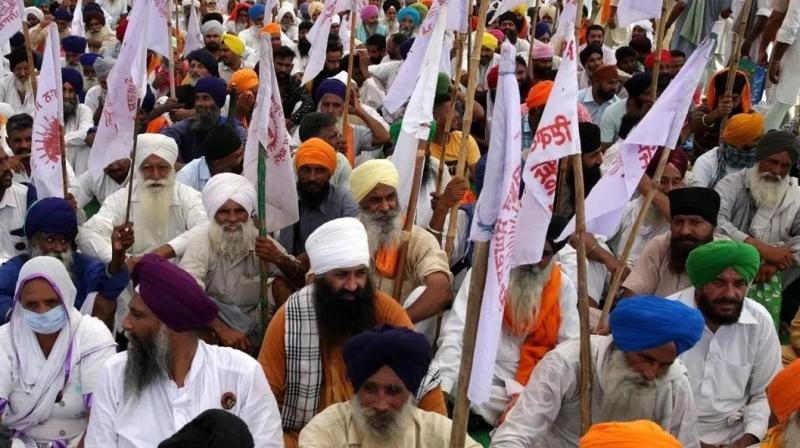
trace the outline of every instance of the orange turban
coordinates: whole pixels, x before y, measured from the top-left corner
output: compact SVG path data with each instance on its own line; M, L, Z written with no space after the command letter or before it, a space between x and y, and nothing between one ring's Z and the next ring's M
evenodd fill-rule
M531 109L544 106L545 105L554 85L553 81L540 81L533 85L529 91L525 101L528 108Z
M295 167L298 168L305 165L318 165L327 168L331 174L335 171L337 164L337 158L336 153L333 147L323 140L319 138L311 138L301 144L295 156Z
M235 85L238 93L250 90L259 86L259 82L258 76L253 69L245 68L236 71L232 74L228 84L230 88Z
M592 426L589 430L580 440L579 448L638 448L642 447L655 448L681 448L682 444L673 436L662 429L659 425L647 420L640 420L623 423L617 422L599 423Z
M768 401L771 409L780 423L785 423L792 413L800 409L800 360L795 360L776 375L768 387L767 392Z
M709 80L706 94L707 102L707 106L710 111L716 108L718 96L724 95L726 86L728 69L724 68L713 75ZM734 78L734 83L733 92L740 92L742 112L746 113L750 112L752 106L750 86L745 72L739 70Z
M281 31L280 25L276 23L272 22L267 24L261 29L262 32L267 33L273 36L280 35Z
M729 144L739 148L749 143L753 144L764 134L764 116L758 113L744 113L735 115L729 119L725 127L722 135L722 139Z

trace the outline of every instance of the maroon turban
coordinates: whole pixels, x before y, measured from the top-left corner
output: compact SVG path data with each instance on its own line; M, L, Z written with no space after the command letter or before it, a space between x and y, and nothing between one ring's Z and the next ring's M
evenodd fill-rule
M679 148L671 151L666 163L673 165L681 174L681 176L685 176L688 166L688 159L685 152ZM652 178L655 174L661 154L664 149L662 148L655 152L651 160L646 169L646 174Z
M205 293L191 275L174 264L154 254L146 254L136 263L131 276L134 285L138 287L138 292L146 304L161 321L175 332L183 332L207 327L218 315L218 308L214 303Z

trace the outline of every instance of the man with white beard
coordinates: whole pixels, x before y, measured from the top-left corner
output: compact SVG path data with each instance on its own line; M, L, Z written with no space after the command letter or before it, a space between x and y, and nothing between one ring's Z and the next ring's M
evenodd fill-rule
M193 236L179 265L195 279L219 308L219 314L210 325L222 344L248 352L257 353L261 335L260 276L258 255L255 250L258 231L251 216L257 206L257 196L254 186L242 176L231 173L223 173L211 177L202 192L203 202L209 218L208 222L199 227L204 230Z
M13 75L7 75L0 79L0 102L6 103L10 105L16 113L25 113L32 116L35 109L35 97L32 89L31 80L31 76L35 76L35 72L34 67L30 67L28 63L26 50L20 47L15 49L5 57L9 60L9 68L13 73Z
M616 421L651 420L680 440L686 448L700 448L696 427L696 416L687 370L677 357L694 346L702 336L704 324L701 313L679 302L655 296L637 296L620 302L610 316L611 336L591 336L592 380L592 423ZM577 447L580 435L580 341L576 339L561 344L547 354L537 365L520 397L494 435L491 446L495 448L518 448L538 446L557 447Z
M800 446L800 359L788 365L773 378L767 390L768 401L773 414L777 417L778 424L771 428L762 444L763 448L788 448Z
M436 448L448 446L451 432L451 421L445 416L417 408L412 402L430 365L432 356L430 345L423 336L409 329L387 325L363 332L350 338L344 347L343 352L348 377L353 386L354 394L349 401L333 404L315 416L301 431L299 439L300 446L311 448L354 446L379 446L385 448ZM464 447L477 448L481 447L467 435Z
M87 141L87 133L94 124L91 111L89 107L81 103L84 94L83 81L83 75L75 69L69 68L62 68L63 104L64 132L64 141L67 158L77 177L83 174L88 168L88 162L90 147Z
M152 252L165 258L182 257L191 238L189 231L208 220L199 192L174 181L174 166L178 153L178 148L173 139L159 134L142 134L138 136L136 163L133 176L134 186L130 207L130 220L136 235L135 242L129 252L128 264L130 270L142 254ZM125 220L128 189L123 188L108 196L99 211L80 228L76 241L81 251L106 262L111 258L111 247L108 242L114 225L120 224Z
M503 322L494 371L489 401L481 404L471 403L471 410L475 417L470 421L471 430L489 430L502 422L503 414L513 406L535 367L545 354L562 342L579 336L576 289L569 277L562 272L559 264L552 261L554 256L567 242L555 242L568 220L561 215L554 215L549 226L541 260L538 264L517 266L511 270L503 317ZM470 279L468 271L443 326L436 359L440 367L443 391L453 395L458 378L462 352L464 328Z

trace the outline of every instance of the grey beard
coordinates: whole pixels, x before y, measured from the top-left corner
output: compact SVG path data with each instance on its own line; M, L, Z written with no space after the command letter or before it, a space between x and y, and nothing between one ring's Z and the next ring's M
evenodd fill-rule
M510 274L508 288L508 299L506 306L511 307L513 322L516 326L527 327L535 323L541 303L542 293L544 288L549 280L554 264L551 262L542 270L537 269L535 265L524 265L518 266L512 269Z
M251 219L244 223L239 223L236 230L227 230L215 221L212 221L209 230L209 240L213 250L228 260L234 260L246 254L251 250L252 244L258 235L258 230Z
M790 185L789 176L784 177L783 179L777 182L772 182L765 180L764 174L758 172L758 167L754 166L748 169L747 176L750 183L750 193L755 202L758 207L764 207L773 209L780 205Z
M67 250L63 252L46 252L42 251L39 245L35 241L31 248L31 257L46 256L55 258L59 260L64 266L64 267L69 274L72 279L73 276L72 268L73 260L73 252L72 248L67 248Z
M658 423L662 420L659 412L657 400L659 390L663 383L660 379L649 381L645 379L638 373L632 370L629 366L623 352L613 347L604 365L606 379L603 388L603 397L598 422L607 422L616 421L621 422L645 419Z
M76 101L64 99L63 104L63 110L64 118L65 122L68 121L76 116L77 112L78 105Z
M213 110L199 109L196 110L196 114L191 126L193 131L198 131L205 132L211 129L216 124L220 116L220 112L218 108L211 109Z
M389 411L381 413L369 408L362 406L359 396L356 392L350 400L353 421L354 425L362 439L362 446L379 446L386 448L402 446L403 440L402 435L413 418L413 411L414 407L410 395L402 408L396 411Z
M364 211L359 212L359 218L366 229L370 251L373 254L378 251L381 247L390 247L395 245L400 242L402 233L402 225L401 221L402 217L396 209L385 214L381 213L371 213ZM380 219L384 217L389 219Z
M128 355L124 371L124 396L126 401L131 398L138 399L143 391L156 381L168 376L169 341L166 328L163 323L157 333L147 341L143 341L136 337L129 334L130 343L127 351Z
M800 411L794 411L786 422L781 434L781 442L780 446L785 447L800 447Z
M137 188L140 204L137 211L138 215L135 219L140 227L138 228L147 228L157 235L166 230L171 218L170 210L172 197L175 189L174 171L169 178L157 181L147 180L142 180L138 183ZM154 184L162 184L158 187Z

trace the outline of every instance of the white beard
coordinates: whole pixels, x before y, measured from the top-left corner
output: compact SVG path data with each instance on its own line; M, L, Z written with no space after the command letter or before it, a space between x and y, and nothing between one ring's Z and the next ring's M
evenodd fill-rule
M371 214L367 212L360 211L359 218L364 226L367 233L369 246L371 254L375 254L381 247L389 247L394 246L400 243L402 236L402 215L398 213L388 222L382 220L376 219L376 214Z
M766 173L758 173L758 168L755 166L748 169L747 177L750 183L750 193L758 207L764 207L772 209L776 208L782 201L786 192L789 188L790 184L789 176L785 176L781 181L773 182L766 180Z
M543 270L536 270L535 265L523 265L513 268L510 273L508 288L508 300L505 306L510 307L512 319L515 326L525 328L534 324L540 308L543 290L549 280L554 265L551 261Z
M175 188L174 171L168 178L157 181L140 179L137 187L138 197L140 204L136 221L139 227L143 226L156 235L165 230L171 218L170 207Z
M73 263L73 251L71 247L68 247L66 251L58 253L58 252L43 252L38 244L34 243L31 249L31 257L46 256L55 258L61 262L71 277L73 277L73 272L71 268Z
M375 416L375 411L361 405L358 394L354 394L350 401L353 423L357 432L361 437L361 448L392 448L405 446L402 436L408 426L412 424L414 406L409 398L400 410L396 411L392 417L384 419Z
M15 88L18 92L28 92L32 90L31 77L30 79L30 75L27 80L23 82L18 78L14 77L16 78L14 80Z
M642 419L661 422L657 400L659 390L664 382L660 379L648 381L630 368L623 352L616 348L613 348L603 367L605 371L606 379L603 389L604 393L598 422L608 422L615 421L622 422Z
M229 260L235 260L247 254L253 247L253 243L258 235L258 230L250 219L245 223L238 223L235 230L229 230L222 226L212 219L209 229L209 239L212 249L223 257Z
M782 442L780 446L785 447L800 447L800 411L794 411L785 424L780 437Z

